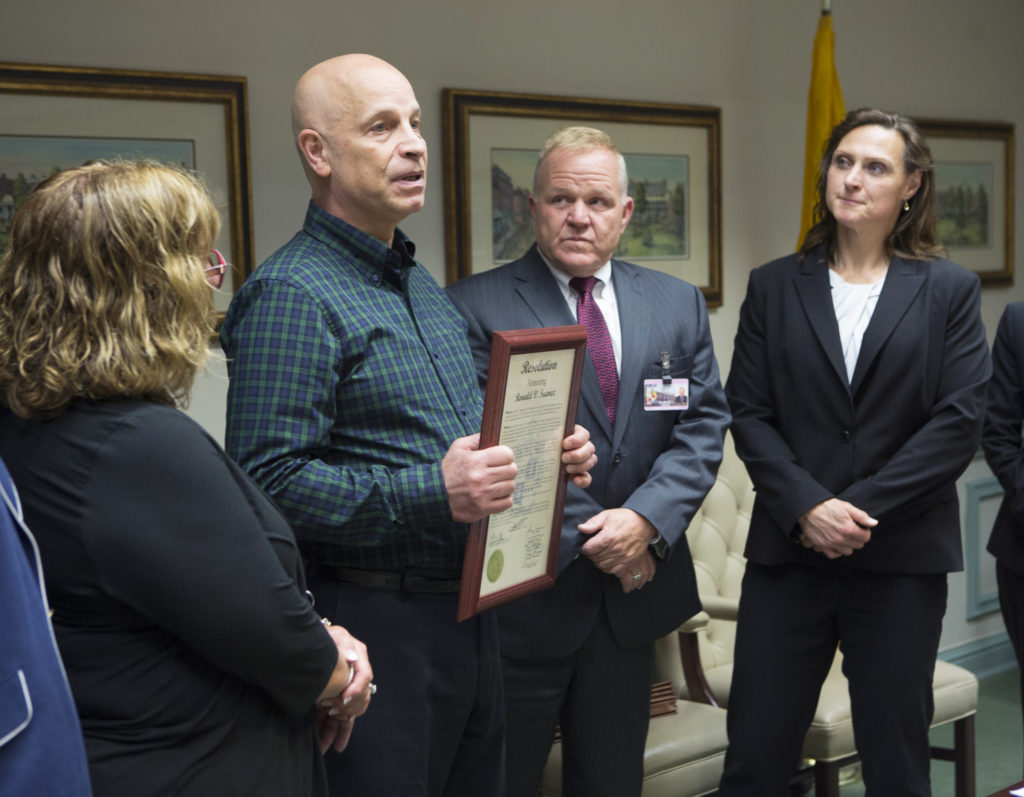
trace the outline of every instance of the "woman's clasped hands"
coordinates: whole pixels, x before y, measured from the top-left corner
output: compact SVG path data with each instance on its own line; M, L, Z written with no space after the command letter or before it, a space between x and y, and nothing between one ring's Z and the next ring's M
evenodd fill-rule
M372 696L376 691L376 685L372 683L373 673L369 660L366 646L341 626L331 625L325 621L327 630L337 647L339 659L334 673L343 679L338 683L334 675L318 700L318 723L321 752L325 753L332 748L339 753L344 750L351 736L355 719L367 710Z

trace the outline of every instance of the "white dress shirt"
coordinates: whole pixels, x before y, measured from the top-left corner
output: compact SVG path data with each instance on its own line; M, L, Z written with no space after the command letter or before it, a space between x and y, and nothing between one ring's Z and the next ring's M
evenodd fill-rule
M612 279L612 268L611 261L607 261L594 275L597 279L592 292L592 297L603 315L613 349L617 371L621 376L621 329L617 304ZM554 277L574 317L576 316L578 293L568 285L572 276L554 267L541 253L542 258Z

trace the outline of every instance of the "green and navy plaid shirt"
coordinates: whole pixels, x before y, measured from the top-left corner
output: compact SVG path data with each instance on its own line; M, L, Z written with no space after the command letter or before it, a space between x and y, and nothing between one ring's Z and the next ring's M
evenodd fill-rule
M462 317L426 270L412 259L413 246L399 230L392 249L310 203L303 229L265 262L234 296L220 334L230 372L225 448L276 501L291 522L305 554L317 562L376 570L398 570L408 567L460 570L467 526L452 521L440 463L454 439L479 431L482 400Z

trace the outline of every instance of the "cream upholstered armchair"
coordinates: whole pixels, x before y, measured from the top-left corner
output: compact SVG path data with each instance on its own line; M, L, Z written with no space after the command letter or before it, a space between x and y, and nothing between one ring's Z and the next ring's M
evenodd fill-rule
M704 611L677 631L656 642L653 682L671 681L676 693L676 714L651 717L644 761L643 797L706 795L716 791L723 767L726 746L725 711L710 704L706 699L688 700L687 679L700 678L696 647L698 637L709 677L716 687L721 679L723 695L728 691L735 623L710 621ZM716 480L687 533L692 553L715 563L713 567L695 561L700 597L717 618L731 611L733 617L745 563L742 554L754 494L744 468L727 438L727 450ZM561 749L556 742L545 769L540 794L546 797L561 794ZM692 647L686 661L697 669L685 675L679 644Z
M726 745L725 711L706 703L676 699L676 713L651 717L644 758L644 780L642 794L646 797L695 797L716 792L723 768ZM551 797L562 794L561 771L561 745L555 742L544 771L539 792L540 797ZM679 671L673 683L677 686L683 682L683 673Z
M737 609L745 563L743 552L755 493L742 463L735 453L730 434L726 440L726 451L718 477L701 510L687 532L701 596L709 621L700 630L681 629L678 635L657 641L655 680L672 670L683 669L688 675L681 697L727 707L731 673ZM838 768L857 759L852 726L848 685L841 671L841 652L837 656L823 686L814 718L804 742L803 756L813 763L817 797L838 797ZM935 712L932 727L954 723L954 748L932 748L932 757L955 762L955 784L957 797L975 797L974 716L977 704L978 686L976 677L964 668L939 660L933 682Z

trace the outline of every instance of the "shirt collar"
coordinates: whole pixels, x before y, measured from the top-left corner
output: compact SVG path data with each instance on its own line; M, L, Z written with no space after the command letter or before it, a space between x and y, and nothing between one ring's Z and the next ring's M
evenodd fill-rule
M571 289L569 284L571 275L553 266L538 247L537 251L543 261L555 279L566 298L570 296ZM599 286L595 286L595 290L599 287L603 288L611 285L612 269L612 263L609 259L594 275L599 282Z
M337 217L310 201L304 226L306 232L337 250L358 269L372 279L372 272L379 272L386 280L397 288L402 288L403 273L415 265L415 245L401 230L397 228L390 248L386 244Z

